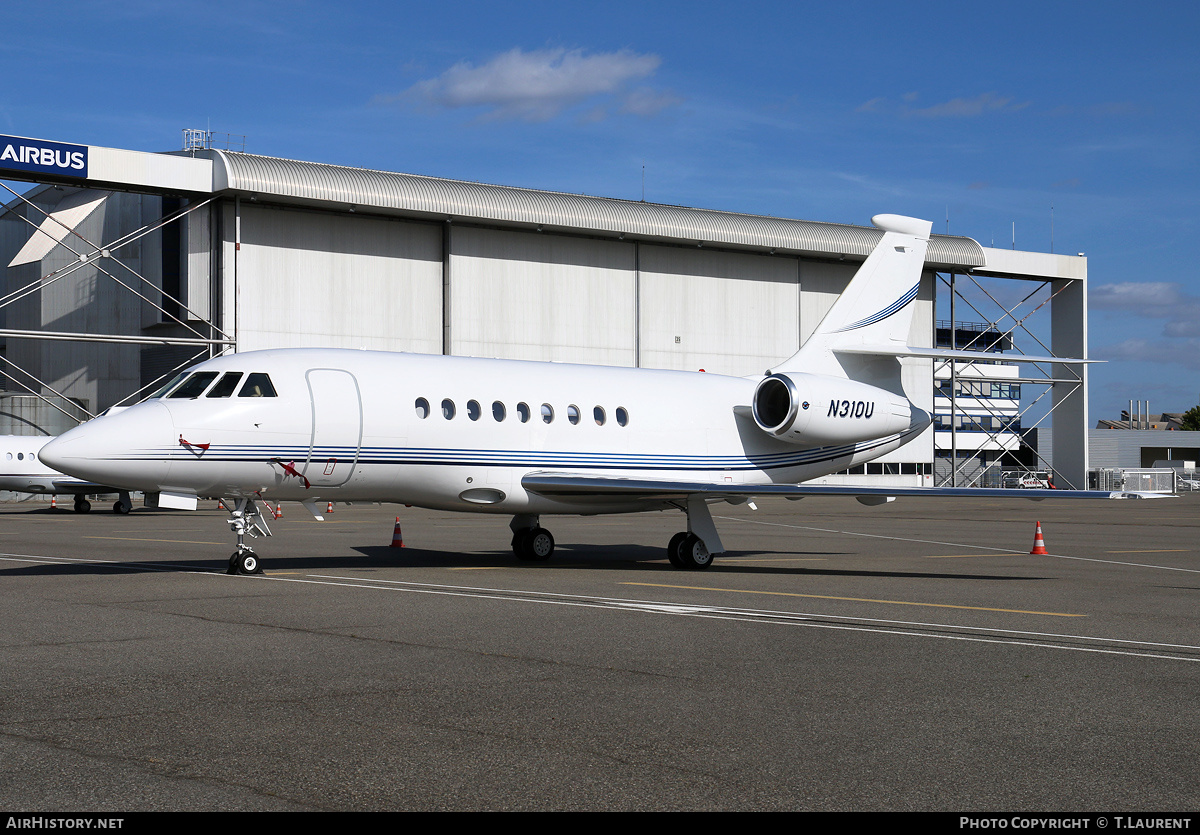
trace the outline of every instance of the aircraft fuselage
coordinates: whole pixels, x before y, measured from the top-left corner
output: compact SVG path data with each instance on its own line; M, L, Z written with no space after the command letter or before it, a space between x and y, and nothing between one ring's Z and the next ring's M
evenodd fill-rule
M189 370L193 373L214 372L206 390L193 397L169 393L86 425L87 444L67 433L53 447L54 462L81 478L98 477L126 489L216 497L327 501L391 501L438 509L521 514L581 513L577 502L526 492L520 479L531 472L579 473L735 485L795 483L849 467L896 449L928 424L928 415L917 409L903 431L864 441L808 446L780 441L761 430L748 411L758 380L701 373L329 349L285 349L216 357ZM864 402L862 385L823 377L822 398L810 407L850 426L886 404ZM228 372L268 376L275 396L213 395ZM646 502L590 502L584 513L646 510ZM848 390L844 398L827 395L840 384Z

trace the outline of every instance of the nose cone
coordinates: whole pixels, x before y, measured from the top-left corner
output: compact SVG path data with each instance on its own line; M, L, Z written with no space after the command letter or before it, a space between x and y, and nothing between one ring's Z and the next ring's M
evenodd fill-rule
M89 421L50 441L39 451L38 458L47 466L72 476L99 484L133 490L156 490L165 479L171 454L174 427L170 412L159 402L147 402L115 414Z

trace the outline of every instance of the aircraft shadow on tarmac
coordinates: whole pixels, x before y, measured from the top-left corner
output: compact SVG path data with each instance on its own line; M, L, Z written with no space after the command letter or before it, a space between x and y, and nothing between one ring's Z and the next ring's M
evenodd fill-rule
M559 570L647 570L691 577L717 574L857 577L1023 581L1045 580L1051 577L912 571L891 571L764 565L756 565L736 561L740 557L762 557L766 559L851 556L850 552L818 552L728 551L706 571L680 571L667 562L662 548L632 544L614 545L585 545L559 546L553 558L545 562L526 562L517 560L508 549L468 554L411 547L357 546L352 549L356 554L308 556L262 554L265 573L328 570L354 570L420 568L511 568L534 571ZM149 556L140 560L79 563L39 563L0 568L0 576L80 576L117 573L178 572L210 571L225 573L228 558L200 559L156 559Z

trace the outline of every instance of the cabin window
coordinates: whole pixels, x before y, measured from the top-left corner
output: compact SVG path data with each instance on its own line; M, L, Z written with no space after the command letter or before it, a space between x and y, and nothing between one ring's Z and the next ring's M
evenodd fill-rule
M543 403L541 406L540 412L544 423L551 424L554 418L554 411L552 406L547 403Z
M567 414L569 422L573 425L578 425L580 418L580 413L578 408L576 405L572 404L567 407Z
M428 401L425 398L421 397L416 399L414 406L417 417L424 419L428 417L430 413L430 406Z
M12 460L13 456L14 455L10 452L6 454L7 460Z
M517 411L520 422L524 423L529 421L531 414L530 408L524 401L517 404Z
M492 405L492 412L494 419L498 422L504 421L506 417L506 409L503 403L499 401L495 401Z
M467 414L471 421L477 421L481 415L481 407L477 400L469 400L467 406Z
M18 453L17 455L17 459L19 460L23 460L25 458L24 457L23 453Z
M168 396L172 399L196 398L200 396L209 385L217 376L219 372L196 372Z
M597 405L593 410L594 419L596 424L600 426L604 425L606 421L606 414L604 409Z
M227 372L220 380L208 393L206 396L210 398L223 398L231 396L236 388L238 383L243 376L243 372Z
M451 420L455 417L456 409L454 402L449 399L444 399L441 404L441 408L443 416L446 420Z
M628 411L623 407L618 407L615 413L618 424L623 427L628 424Z
M276 397L277 394L268 375L264 373L251 373L239 393L238 397Z

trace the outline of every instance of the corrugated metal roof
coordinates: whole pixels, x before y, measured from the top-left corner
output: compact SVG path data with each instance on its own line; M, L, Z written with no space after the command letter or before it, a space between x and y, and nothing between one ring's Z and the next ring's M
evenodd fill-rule
M232 191L289 199L386 210L434 218L532 226L647 239L778 250L827 256L867 256L884 234L874 227L787 219L452 180L215 150L201 153L214 159L213 192ZM926 259L930 265L980 267L986 264L983 249L973 238L933 235Z

